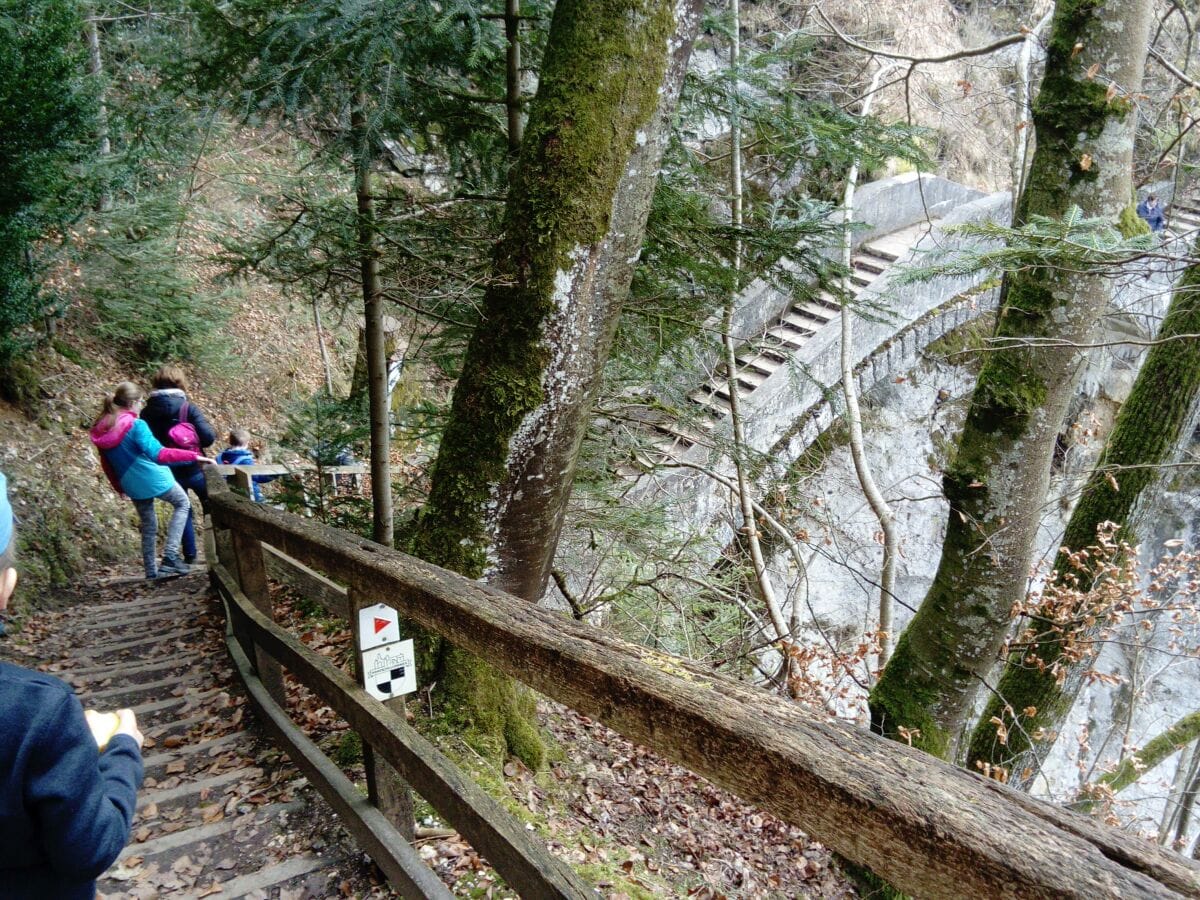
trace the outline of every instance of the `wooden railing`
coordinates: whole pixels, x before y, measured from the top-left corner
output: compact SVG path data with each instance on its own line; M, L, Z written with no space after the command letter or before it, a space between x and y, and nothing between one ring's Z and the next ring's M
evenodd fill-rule
M447 896L398 832L294 726L283 711L281 665L344 717L375 755L396 770L525 897L584 897L595 893L408 726L403 715L368 696L358 684L273 621L267 572L279 574L332 613L355 621L358 607L381 602L532 687L742 796L916 897L1134 898L1200 896L1200 867L1158 846L1037 800L859 728L827 721L751 686L718 676L694 663L626 643L608 634L367 540L249 501L210 476L213 527L209 549L218 548L211 576L230 613L230 649L264 721L405 896Z

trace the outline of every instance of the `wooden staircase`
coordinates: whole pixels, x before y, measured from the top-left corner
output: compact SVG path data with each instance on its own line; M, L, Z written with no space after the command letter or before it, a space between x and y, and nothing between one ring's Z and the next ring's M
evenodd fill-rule
M140 791L130 844L97 885L101 898L213 897L298 898L340 896L343 883L359 888L369 883L368 868L329 808L279 752L252 732L240 686L235 683L223 643L224 623L201 568L196 575L151 583L139 578L113 578L98 589L90 605L35 618L13 640L21 654L36 652L39 667L72 684L86 709L133 708L147 741L143 750L146 778Z

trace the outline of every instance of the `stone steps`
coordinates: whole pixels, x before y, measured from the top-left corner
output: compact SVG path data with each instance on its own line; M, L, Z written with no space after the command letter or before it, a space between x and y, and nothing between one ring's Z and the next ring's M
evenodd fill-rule
M736 369L733 380L740 399L748 397L769 378L793 358L819 330L840 316L840 301L831 293L822 289L815 296L797 300L759 337L744 344L736 353ZM912 247L928 227L926 222L866 241L851 257L851 272L845 287L855 297ZM689 404L698 413L705 432L730 413L730 389L726 366L720 365L712 376L688 395ZM667 422L656 422L649 435L649 444L664 459L684 452L701 440L694 428Z

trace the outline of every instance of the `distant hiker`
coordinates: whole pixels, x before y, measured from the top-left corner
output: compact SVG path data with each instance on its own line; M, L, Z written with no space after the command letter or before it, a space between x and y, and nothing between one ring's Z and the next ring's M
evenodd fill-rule
M95 881L116 859L128 841L143 771L141 749L144 740L131 709L107 714L85 713L71 687L55 677L0 661L0 896L12 900L94 900L96 893ZM16 585L15 538L4 476L0 473L0 611L5 609ZM104 735L92 726L92 721L105 721Z
M163 574L187 574L189 565L179 558L180 541L190 510L190 501L165 464L211 462L198 452L162 446L138 414L143 402L141 389L133 383L123 382L105 399L101 415L91 430L91 439L99 450L104 471L116 492L132 498L140 519L143 560L147 579ZM157 520L154 504L156 497L169 503L175 508L169 524L161 565L156 565Z
M250 440L250 433L244 428L235 428L228 434L229 447L221 452L217 458L217 462L223 465L255 465L256 461L252 451L249 446ZM263 496L258 485L273 481L279 476L273 475L252 475L252 499L256 502L263 502ZM233 478L227 478L232 484Z
M188 379L179 366L167 365L160 368L153 377L151 391L142 414L153 435L163 446L196 451L210 447L216 440L216 433L200 409L187 399ZM196 495L204 509L208 509L208 497L204 475L199 465L190 463L171 467L175 480L186 490L190 490ZM183 559L190 564L196 560L197 550L193 512L189 510L182 537Z
M1164 230L1164 212L1155 194L1151 194L1138 205L1136 209L1137 215L1147 222L1152 232L1160 232Z

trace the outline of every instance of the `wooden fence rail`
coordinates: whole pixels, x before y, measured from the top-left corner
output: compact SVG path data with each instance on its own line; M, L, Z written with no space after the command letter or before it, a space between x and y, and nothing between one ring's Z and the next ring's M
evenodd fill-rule
M337 614L352 611L343 584L361 604L381 602L552 698L600 721L806 831L809 835L918 897L1150 898L1200 895L1200 868L1190 860L1088 818L1036 801L1016 791L855 727L825 721L753 687L715 675L698 665L635 645L380 545L250 501L225 489L222 479L209 477L214 525L229 532L225 565L215 568L213 578L230 604L233 630L268 692L280 662L330 704L467 838L523 896L582 896L588 889L561 865L537 855L545 850L506 844L498 819L483 825L473 820L491 801L441 769L437 751L414 736L402 717L368 696L350 679L271 621L269 598L264 599L267 569L279 572ZM240 590L229 570L234 564L241 574Z

